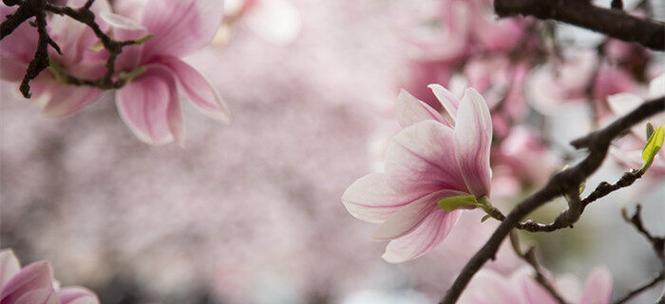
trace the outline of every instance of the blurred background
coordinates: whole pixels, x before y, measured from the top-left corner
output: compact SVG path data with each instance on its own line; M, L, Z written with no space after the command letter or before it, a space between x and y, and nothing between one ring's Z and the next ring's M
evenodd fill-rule
M407 263L392 266L380 258L386 244L371 239L374 226L361 222L348 215L340 201L343 192L355 180L373 170L380 170L381 152L391 134L399 130L391 108L401 87L424 87L431 79L451 86L457 72L451 72L440 81L429 78L420 83L418 64L455 69L487 53L468 51L464 60L451 62L423 54L454 42L444 31L449 20L441 17L456 14L456 19L478 19L477 15L455 12L446 0L262 0L248 8L242 2L228 1L226 21L210 47L186 59L205 74L232 109L232 125L223 126L185 107L186 140L183 148L174 144L153 148L137 140L119 118L110 95L68 119L50 119L40 115L39 106L17 96L15 83L2 83L0 96L0 238L2 248L12 248L24 264L37 260L50 260L61 285L84 285L97 292L103 304L156 303L432 303L440 298L466 261L485 240L468 237L474 229L486 238L496 224L490 220L480 225L481 212L472 211L464 221L475 228L454 230L448 239L432 253ZM665 234L665 181L659 176L649 175L628 189L617 192L593 204L573 230L526 236L538 244L545 266L556 275L573 274L583 280L591 269L603 264L614 274L614 296L618 297L631 287L650 279L659 264L649 246L620 216L620 208L644 204L644 222L656 234ZM542 169L546 177L581 155L567 147L567 142L593 129L589 102L570 102L542 111L542 104L529 100L543 96L524 93L529 104L524 122L542 135L542 140L557 160L550 172ZM551 26L557 34L550 37L561 47L596 52L604 37L567 26ZM536 181L494 187L494 192L508 192L502 199L504 211L541 183ZM662 56L641 50L647 62L634 86L643 88L658 71L663 72ZM587 189L603 180L614 182L626 168L611 158L587 184ZM544 59L536 59L524 80L524 91L542 91L537 68L548 66ZM488 266L506 274L520 265L509 250ZM534 215L546 222L566 206L560 201ZM663 21L665 5L660 1L646 1L651 5L649 12ZM663 289L662 284L633 303L651 303ZM491 7L487 1L479 1L491 17ZM529 164L539 169L538 158ZM639 4L627 0L627 8Z

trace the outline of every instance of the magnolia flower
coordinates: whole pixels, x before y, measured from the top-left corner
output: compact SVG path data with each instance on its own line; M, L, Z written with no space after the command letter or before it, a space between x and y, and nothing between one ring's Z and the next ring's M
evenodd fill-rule
M136 39L150 34L152 38L144 44L127 48L118 59L118 65L125 71L139 71L139 75L116 92L116 103L121 117L139 139L149 144L163 144L175 140L182 143L183 135L182 116L178 94L183 92L192 105L206 115L225 122L229 121L228 109L215 90L199 72L180 58L208 45L219 25L223 11L220 2L210 0L168 0L148 0L143 7L135 7L135 10L143 10L141 20L133 20L124 16L108 13L101 16L115 27L114 34L120 39Z
M533 278L532 269L523 268L514 272L510 277L506 277L491 270L483 269L476 274L460 298L458 303L463 304L513 304L517 303L524 304L554 304L558 303L551 294L538 284ZM612 276L605 268L595 268L588 277L581 292L579 285L574 278L566 278L553 283L560 294L568 303L589 304L606 304L610 303L612 292Z
M219 25L223 10L221 2L212 0L119 0L114 2L117 15L106 1L94 1L93 11L99 16L95 19L105 32L112 28L114 38L120 40L150 38L145 43L124 48L116 63L117 77L129 77L129 83L115 91L116 104L121 117L139 139L150 144L163 144L175 140L181 143L183 136L182 117L178 93L184 94L194 107L209 116L224 122L229 120L228 110L216 91L200 73L181 58L208 45ZM51 71L64 70L80 78L96 79L105 73L105 65L108 54L97 49L98 39L88 27L70 18L58 16L49 19L50 34L63 50L63 55L52 54ZM52 116L62 116L74 113L99 97L101 90L84 86L72 86L60 83L52 73L43 72L31 83L35 95L43 100L45 113ZM37 33L25 22L13 34L6 37L0 45L0 62L3 66L1 79L16 81L21 79L36 49ZM83 0L74 0L67 3L74 7L84 4ZM11 13L11 8L1 5L3 17Z
M618 148L621 152L613 150L613 154L623 163L630 168L638 168L642 166L642 150L646 143L647 138L645 134L646 127L649 122L655 127L665 125L665 114L661 113L636 126L631 129L632 136L620 143ZM646 100L631 93L619 93L608 97L609 106L613 113L619 116L625 115L635 109ZM665 74L662 74L651 81L649 85L648 100L665 96ZM659 175L665 175L665 149L661 149L654 159L649 171Z
M36 262L21 268L18 260L11 250L2 250L0 254L0 302L3 304L32 304L36 303L53 304L98 304L99 302L95 294L85 288L75 287L58 289L53 279L52 273L52 269L48 262Z
M66 69L72 74L85 78L96 78L103 75L105 58L98 52L93 51L93 47L98 41L93 32L83 24L70 18L66 18L59 16L53 16L48 19L48 29L50 37L59 45L63 52L59 54L49 47L49 54L51 62L51 69L56 67ZM42 105L44 114L53 117L65 116L74 113L97 99L102 91L96 88L67 85L58 82L50 71L43 71L38 77L31 82L31 94ZM38 35L35 28L24 22L11 34L5 37L0 43L0 79L15 82L21 81L37 48ZM104 1L95 1L91 9L94 13L109 10L108 2ZM13 13L16 8L0 4L0 18L4 21L7 16ZM69 5L76 6L84 4L85 0L70 0ZM100 28L105 31L109 28L103 21L99 21Z
M547 115L564 103L582 103L588 100L587 91L588 84L593 80L594 72L598 59L595 50L576 50L574 51L567 51L562 54L561 61L554 61L539 68L534 71L527 86L527 91L530 95L529 101L535 110Z
M518 126L513 128L508 136L501 142L501 146L497 151L495 157L500 164L509 167L513 173L525 183L539 185L545 183L552 173L561 168L562 164L560 159L552 151L547 148L542 139L536 131L522 126ZM533 165L538 163L538 167Z
M472 88L467 89L461 101L440 85L430 85L448 113L448 117L443 116L428 105L402 90L398 99L397 109L402 130L394 136L386 152L385 173L372 173L354 182L343 194L342 203L355 218L380 225L374 235L378 240L390 240L383 257L386 261L396 263L416 258L428 252L444 239L464 211L440 204L442 199L464 197L483 202L490 193L490 182L491 174L489 162L492 127L490 114L484 98Z

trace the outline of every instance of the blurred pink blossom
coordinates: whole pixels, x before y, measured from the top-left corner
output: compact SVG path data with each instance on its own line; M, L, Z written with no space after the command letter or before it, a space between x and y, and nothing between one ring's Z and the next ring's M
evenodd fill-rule
M53 304L98 304L99 302L95 294L84 288L77 287L58 289L53 278L52 269L49 263L42 261L33 263L21 268L18 260L11 250L0 251L0 303L5 304L32 304L36 303Z
M208 45L216 32L222 17L223 7L217 1L207 0L166 1L160 0L137 1L126 0L117 2L119 12L126 12L127 16L112 13L112 9L106 1L96 1L93 9L98 16L97 20L107 31L109 23L113 29L113 37L120 40L137 39L150 35L151 39L141 45L126 47L116 62L117 76L125 73L138 75L116 92L116 103L121 117L139 139L149 144L163 144L175 140L182 143L183 135L182 117L178 93L183 93L195 108L211 117L225 122L229 122L229 113L224 103L216 91L198 71L185 62L181 58ZM49 22L54 38L63 50L63 55L52 54L52 58L61 67L76 77L95 79L104 74L106 58L105 52L95 52L93 47L98 41L92 31L84 25L70 18L54 17ZM50 115L61 116L74 113L99 97L101 90L91 87L63 85L47 72L43 72L32 84L35 94L45 99L44 112ZM21 78L34 53L37 32L24 23L16 33L3 40L0 46L0 60L3 65L2 79L16 81ZM2 4L3 16L12 13L10 9ZM70 1L68 5L77 6L85 1ZM139 20L131 19L141 15ZM142 7L151 7L145 11Z
M63 49L63 55L49 49L50 60L71 73L82 78L96 78L102 76L104 72L105 55L99 52L94 51L94 46L98 41L93 32L83 24L70 18L53 16L48 19L49 36ZM33 96L43 108L43 113L49 116L65 116L73 113L94 101L101 95L101 91L95 88L65 85L57 81L55 77L48 71L43 71L38 77L31 82L31 92ZM0 79L15 82L20 82L24 75L37 47L38 36L36 30L27 23L23 23L10 35L0 41ZM106 1L95 1L91 9L96 14L110 9ZM0 15L3 20L15 10L13 8L0 3ZM68 3L73 6L81 5L86 1L80 0L72 0ZM99 24L102 30L106 31L109 27L101 20Z
M477 273L461 297L459 303L464 304L512 304L516 303L529 304L554 304L558 303L551 295L532 278L532 269L522 268L507 277L488 269L484 269ZM571 303L588 304L606 304L610 303L612 292L612 276L605 268L596 268L589 275L581 292L576 279L568 277L552 283L566 301Z
M386 154L385 173L372 173L358 180L347 189L342 198L344 205L354 217L368 222L381 224L373 237L390 241L383 256L386 261L396 263L416 258L430 251L446 237L461 214L461 210L445 211L437 206L440 199L448 197L469 194L482 199L490 194L490 179L491 175L489 161L492 132L491 119L485 99L474 89L468 88L460 101L449 91L438 85L430 85L433 91L447 111L449 117L444 117L431 107L404 91L400 93L397 106L400 125L404 129L394 136Z
M550 175L562 167L562 161L550 150L547 147L536 131L523 126L517 126L512 129L510 133L502 142L494 157L495 161L500 164L506 165L515 176L524 183L534 185L541 185L545 183Z

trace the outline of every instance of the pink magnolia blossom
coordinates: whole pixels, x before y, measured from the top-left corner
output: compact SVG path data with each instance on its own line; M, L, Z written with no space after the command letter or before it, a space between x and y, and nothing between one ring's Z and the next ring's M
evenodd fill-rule
M163 144L175 140L182 143L183 135L182 115L178 93L183 93L194 107L210 117L226 122L230 121L226 106L216 91L200 73L181 58L208 45L219 25L222 15L222 6L218 1L204 0L188 0L184 1L166 0L148 0L143 7L135 7L135 10L142 11L141 20L132 20L121 15L105 14L106 20L114 26L116 36L122 39L137 38L149 34L153 37L143 45L129 47L118 59L120 67L126 71L144 68L141 74L116 92L116 103L121 117L139 139L149 144Z
M397 105L399 123L404 129L394 136L386 154L385 173L373 173L359 179L346 190L342 198L345 207L355 218L380 225L374 235L377 239L390 240L383 257L386 261L396 263L416 258L430 251L447 236L463 211L459 210L445 211L437 206L442 198L461 195L471 195L479 199L489 196L491 174L489 161L492 132L491 118L484 98L474 89L468 88L461 100L439 85L430 85L448 113L446 118L424 102L417 99L405 91L400 92Z
M462 295L458 303L464 304L554 304L558 303L550 294L533 279L532 269L523 268L514 272L511 276L507 277L488 269L483 269L476 274ZM574 278L564 279L552 283L560 294L568 303L589 304L610 304L612 292L612 276L605 268L596 268L589 275L581 292L578 284Z
M587 50L568 50L562 54L561 61L553 61L535 70L530 78L527 90L529 94L529 101L534 109L546 115L550 113L564 103L581 103L588 100L587 91L587 86L593 79L594 72L598 59L595 50Z
M628 167L633 168L638 168L642 166L642 152L647 140L645 131L647 122L653 123L654 128L665 124L665 114L661 113L636 126L631 130L633 135L620 142L617 148L613 150L613 154L624 164ZM636 108L646 100L638 95L630 93L620 93L608 97L608 102L611 110L618 116L627 114ZM665 73L650 81L647 99L649 99L665 96ZM661 149L654 159L653 163L648 171L659 176L665 175L665 149Z
M35 262L26 266L21 268L18 260L11 250L2 250L0 254L0 303L5 304L33 304L37 303L50 304L98 304L99 302L95 294L85 288L75 287L58 289L53 279L52 269L48 262Z
M64 51L61 55L49 48L50 59L59 66L82 78L96 78L103 75L105 58L100 53L93 50L95 45L98 41L94 34L83 24L72 19L59 16L51 16L48 20L48 30L51 37L60 47ZM94 88L65 85L57 81L49 71L43 71L38 77L31 82L32 94L42 106L44 115L55 117L64 116L74 113L97 99L101 94L101 90ZM15 82L21 81L37 47L38 36L35 28L24 22L10 35L0 41L0 79ZM98 13L109 9L108 3L104 1L95 1L91 9L94 13ZM4 19L16 9L0 3L0 18ZM70 0L69 5L76 6L81 5L86 1L80 0ZM102 30L107 30L108 26L101 20L99 24Z
M121 117L139 139L150 144L163 144L175 140L181 142L183 138L183 130L179 94L185 95L192 105L206 115L228 123L229 115L226 106L215 90L199 72L184 61L183 57L208 45L219 25L223 10L221 2L210 0L120 0L113 2L118 14L114 14L107 1L95 1L94 11L99 17L95 19L105 31L112 28L114 38L122 40L143 38L150 34L151 39L141 45L126 47L116 62L117 78L124 73L134 73L138 75L123 87L115 91L115 100ZM95 79L105 73L106 52L93 51L98 40L90 29L73 19L57 16L49 20L52 36L63 50L63 55L51 54L52 58L59 66L78 77ZM34 94L44 100L44 112L55 117L72 114L96 99L102 93L99 89L81 86L77 87L59 83L49 72L43 72L32 83ZM0 61L3 65L2 79L16 81L20 79L33 55L37 39L35 30L26 23L0 43ZM79 0L67 2L74 7L86 1ZM2 5L3 15L8 15L12 9Z
M522 126L517 126L512 129L510 133L501 143L501 145L494 156L497 163L507 166L513 174L526 184L541 185L545 183L552 173L561 168L562 164L561 159L556 156L552 151L548 149L536 131Z

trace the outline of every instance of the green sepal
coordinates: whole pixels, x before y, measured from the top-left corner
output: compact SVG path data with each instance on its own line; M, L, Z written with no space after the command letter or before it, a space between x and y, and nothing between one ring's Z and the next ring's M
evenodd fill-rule
M641 170L644 171L648 169L651 165L655 157L662 147L665 140L665 126L661 125L653 131L652 131L642 152L642 157L644 164Z
M443 209L445 211L450 212L460 208L469 207L477 207L479 203L474 195L459 195L453 196L443 198L439 200L437 204L439 208Z

